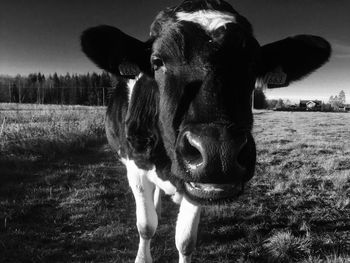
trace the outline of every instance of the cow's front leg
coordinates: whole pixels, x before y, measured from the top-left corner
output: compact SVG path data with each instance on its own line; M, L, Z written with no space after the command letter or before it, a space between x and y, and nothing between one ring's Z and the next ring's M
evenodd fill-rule
M176 237L175 235L176 242L176 246L179 252L179 263L187 263L191 262L191 256L196 246L198 226L200 218L200 213L201 207L193 204L184 196L180 205L180 210L178 216L176 227Z
M161 213L162 197L162 191L157 185L154 192L154 203L156 210L158 218L159 220L161 217Z
M140 236L139 245L137 255L135 262L138 263L147 263L152 262L152 259L150 251L150 245L151 239L155 233L157 227L158 221L157 215L153 201L153 197L155 186L152 182L150 182L146 175L147 171L138 168L133 161L126 161L127 173L129 184L131 188L135 199L136 205L137 228Z

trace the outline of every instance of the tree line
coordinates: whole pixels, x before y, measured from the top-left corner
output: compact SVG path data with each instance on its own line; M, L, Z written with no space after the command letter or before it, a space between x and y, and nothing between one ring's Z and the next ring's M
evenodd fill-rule
M59 104L82 105L106 105L107 103L109 90L115 82L111 75L103 71L101 74L94 73L90 74L73 74L59 75L56 73L46 76L40 73L33 73L26 76L17 75L16 77L4 76L0 76L0 102L30 103L47 104ZM254 93L254 108L259 109L267 108L267 101L262 89L256 89Z
M346 102L346 96L345 91L341 90L338 95L333 96L333 95L329 98L328 102L325 102L316 100L303 100L304 102L307 101L313 101L317 102L318 101L319 103L318 107L315 107L315 110L327 112L349 111L349 106ZM289 111L292 110L298 111L302 111L306 110L306 105L302 106L300 100L300 103L293 103L288 99L284 100L280 98L281 99L274 99L266 100L266 109L283 110Z
M102 73L72 74L59 75L55 73L51 75L45 75L41 73L33 73L26 76L18 75L14 77L8 76L0 76L0 102L28 103L49 104L89 105L95 105L99 106L106 105L108 100L110 90L115 83L115 79L107 72ZM293 104L289 101L277 100L267 100L262 88L256 88L253 94L253 107L256 109L271 109L290 108L287 106ZM345 105L345 92L341 91L337 96L331 96L328 103L323 103L323 108L329 111L334 110Z
M96 73L78 74L72 74L58 75L57 73L46 75L39 73L33 73L26 76L18 75L14 77L8 76L0 76L0 102L30 103L47 104L59 104L82 105L106 105L109 91L112 86L112 79L111 75L103 71L101 74Z
M333 108L342 107L345 105L346 101L346 96L344 91L342 90L341 90L338 95L332 96L330 96L328 104L329 103Z

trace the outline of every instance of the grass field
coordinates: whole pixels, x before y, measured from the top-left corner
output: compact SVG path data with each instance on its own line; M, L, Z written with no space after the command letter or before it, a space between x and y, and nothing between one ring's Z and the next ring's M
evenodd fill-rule
M94 142L101 142L104 138L104 121L105 107L72 106L50 105L37 105L8 103L6 104L0 104L0 145L1 155L11 158L17 159L20 157L25 159L46 157L46 159L55 158L57 154L62 154L74 151L84 150L87 144L91 145Z
M6 117L0 139L0 262L133 262L137 250L138 236L136 228L133 196L127 185L125 169L114 157L106 144L103 132L104 108L70 108L49 106L32 110L29 105L23 110L7 110L11 105L0 105L0 122ZM200 222L197 249L193 257L193 262L350 262L350 114L333 113L263 112L255 112L254 133L258 147L258 162L255 176L251 181L246 193L235 203L222 206L205 208ZM174 227L178 207L166 196L163 203L163 214L156 234L152 242L152 252L155 262L177 262L177 253L174 242Z

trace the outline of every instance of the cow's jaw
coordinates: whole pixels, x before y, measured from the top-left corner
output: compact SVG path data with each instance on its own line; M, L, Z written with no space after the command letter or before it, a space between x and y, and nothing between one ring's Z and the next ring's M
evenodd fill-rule
M184 194L191 200L195 201L195 202L211 204L228 201L235 199L242 193L244 188L242 184L233 184L235 185L227 184L212 184L206 183L188 182L184 182Z

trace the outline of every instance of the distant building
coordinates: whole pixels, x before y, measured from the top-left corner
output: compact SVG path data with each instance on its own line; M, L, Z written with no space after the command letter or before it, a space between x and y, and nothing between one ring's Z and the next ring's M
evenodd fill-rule
M341 106L340 109L342 111L350 111L350 104L345 104Z
M320 111L322 106L322 101L318 100L300 100L299 107L300 109L305 110L316 111Z

